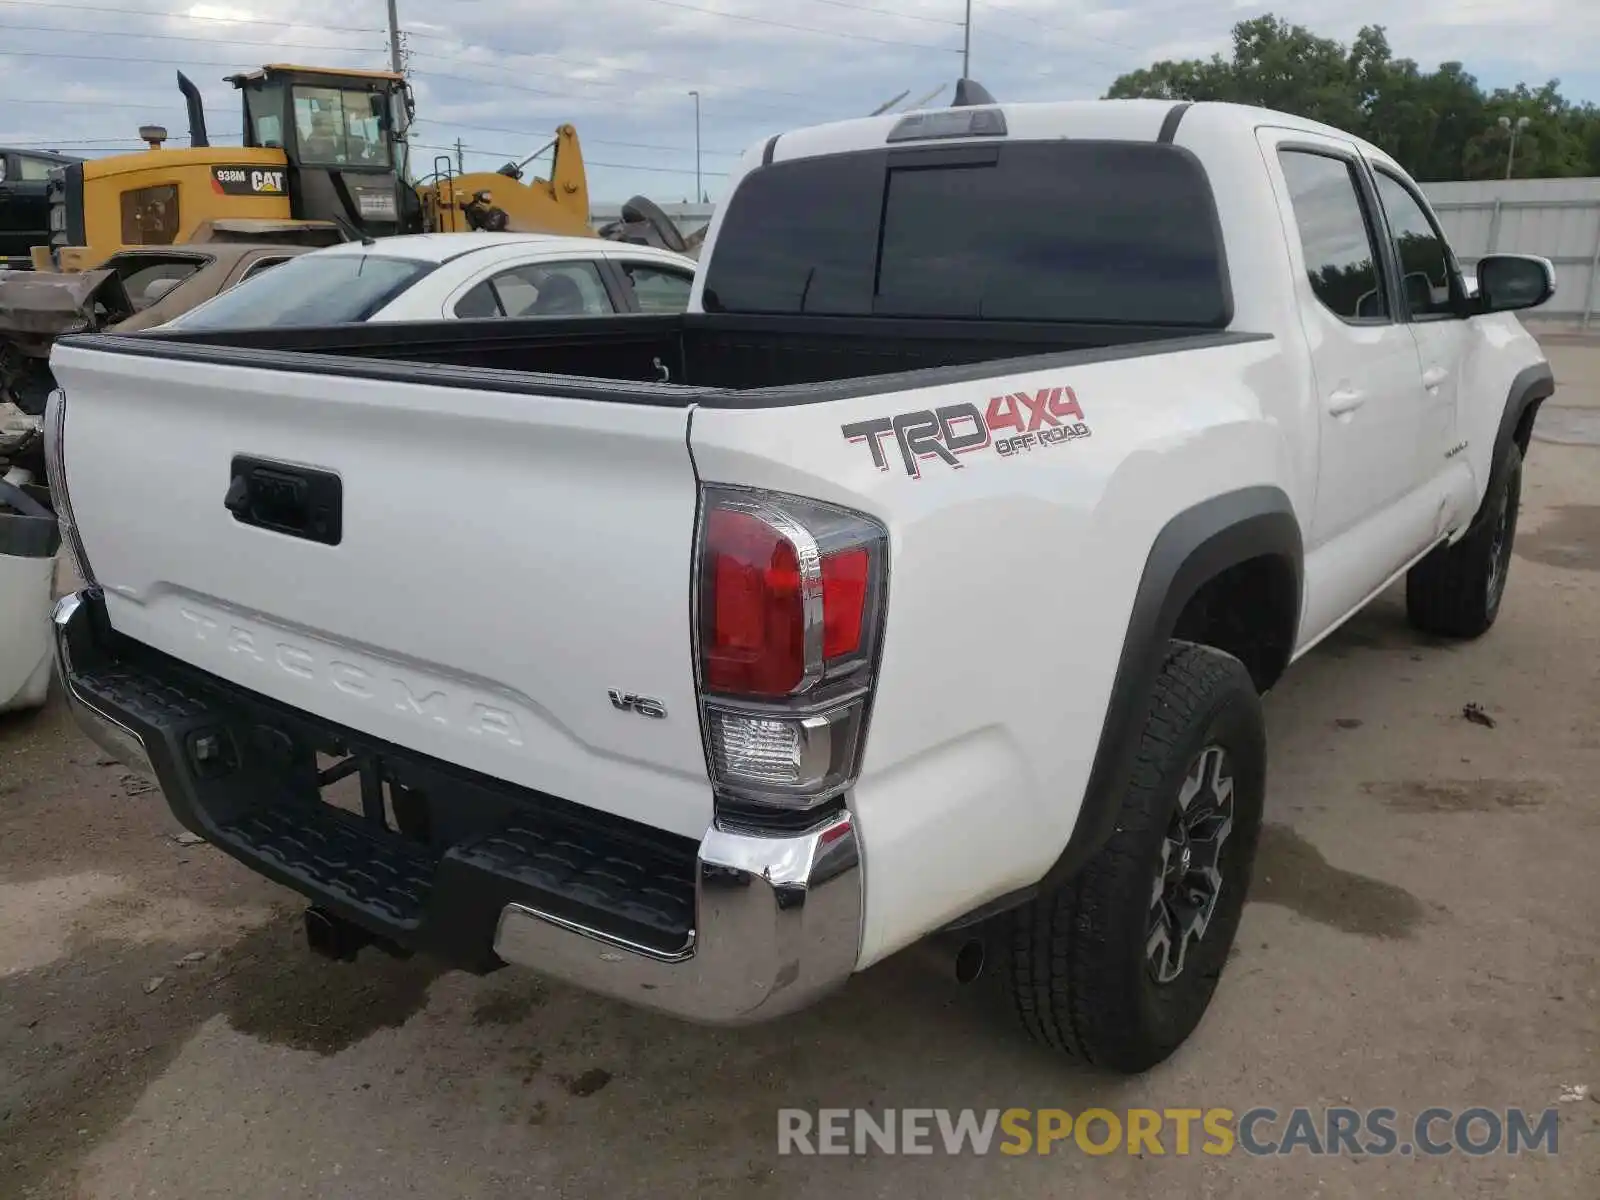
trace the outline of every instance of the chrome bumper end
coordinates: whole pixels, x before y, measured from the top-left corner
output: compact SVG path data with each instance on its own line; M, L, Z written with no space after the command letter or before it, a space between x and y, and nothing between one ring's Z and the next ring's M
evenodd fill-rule
M79 615L85 604L80 593L65 595L56 602L52 615L56 670L70 709L84 733L114 760L152 779L156 774L142 741L137 734L87 701L72 684L73 647L75 639L86 635L85 622Z
M661 955L514 903L501 913L494 948L502 959L586 989L702 1024L729 1025L756 1023L804 1008L847 980L858 962L864 897L860 848L853 819L846 813L812 831L792 836L764 836L714 827L702 838L698 859L696 928L689 946L675 955Z

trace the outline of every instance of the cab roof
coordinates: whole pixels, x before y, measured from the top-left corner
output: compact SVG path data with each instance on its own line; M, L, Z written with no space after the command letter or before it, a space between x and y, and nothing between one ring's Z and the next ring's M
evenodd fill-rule
M238 87L262 81L273 75L298 75L332 79L345 78L399 82L405 77L394 72L347 68L335 68L278 63L266 65L252 72L238 73L224 78Z
M1039 140L1061 138L1146 141L1173 140L1183 144L1185 131L1200 125L1212 132L1233 130L1253 137L1253 130L1264 125L1295 129L1339 139L1358 146L1366 156L1382 161L1392 161L1381 149L1350 133L1318 122L1268 108L1221 102L1188 102L1157 99L1118 99L1004 103L970 106L966 111L995 110L1003 115L1007 133L997 136L974 135L973 140ZM889 144L889 134L912 113L892 113L797 129L751 151L772 161L878 148ZM961 139L901 141L900 145L960 145ZM959 109L933 108L918 111L924 113L963 111Z

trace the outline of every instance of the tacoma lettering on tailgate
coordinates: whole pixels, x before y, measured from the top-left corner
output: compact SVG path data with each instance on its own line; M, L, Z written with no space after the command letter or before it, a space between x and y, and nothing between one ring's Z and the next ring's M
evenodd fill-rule
M892 435L907 475L920 480L922 460L939 459L955 469L963 466L959 456L992 448L1001 458L1086 438L1092 434L1072 387L1043 388L1032 394L1020 391L990 399L983 413L972 402L849 423L841 427L843 435L851 442L866 442L878 471L890 470L883 440Z

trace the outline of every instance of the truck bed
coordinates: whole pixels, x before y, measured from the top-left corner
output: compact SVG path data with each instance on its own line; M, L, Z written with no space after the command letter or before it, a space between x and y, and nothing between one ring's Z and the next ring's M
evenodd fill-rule
M1023 370L1201 348L1254 339L1261 335L1183 327L887 318L673 314L559 319L462 320L200 332L158 331L128 336L71 339L99 349L159 357L340 375L674 406L757 407L836 398L900 385L887 377L922 372L904 385L955 382Z

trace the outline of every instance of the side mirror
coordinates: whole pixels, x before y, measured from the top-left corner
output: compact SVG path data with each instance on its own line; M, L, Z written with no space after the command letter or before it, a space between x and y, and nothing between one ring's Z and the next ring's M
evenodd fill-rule
M1544 304L1556 294L1554 266L1547 258L1525 255L1489 255L1479 260L1476 269L1479 312L1492 312L1524 310Z

